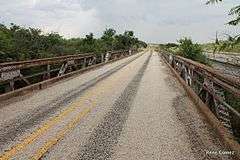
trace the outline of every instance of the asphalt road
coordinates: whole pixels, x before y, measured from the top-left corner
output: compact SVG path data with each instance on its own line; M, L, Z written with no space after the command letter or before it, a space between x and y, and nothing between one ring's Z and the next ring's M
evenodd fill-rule
M29 94L0 104L0 159L51 159L64 160L68 159L95 160L116 159L123 160L127 159L134 160L191 160L214 159L219 160L231 159L231 156L222 154L229 150L222 144L220 139L215 133L212 128L198 111L193 103L187 96L185 92L156 52L149 50L104 66L95 70L62 81L46 89Z

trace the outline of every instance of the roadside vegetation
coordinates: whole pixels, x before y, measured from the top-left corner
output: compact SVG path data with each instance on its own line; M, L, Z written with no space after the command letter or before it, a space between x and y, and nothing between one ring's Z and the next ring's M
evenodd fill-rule
M183 38L179 40L177 44L173 43L161 44L159 45L160 49L162 49L168 52L170 52L174 54L179 55L192 60L205 64L209 65L209 63L207 57L204 55L203 50L201 45L197 43L193 43L193 41L189 38Z
M218 42L218 44L214 43L209 43L201 44L202 47L204 51L213 52L215 53L224 52L226 55L229 51L229 53L233 52L234 53L239 53L240 55L240 44L236 44L231 46L232 47L228 46L225 47L226 43L230 43L227 41L220 41L222 42Z
M201 63L208 64L209 66L209 63L206 57L203 53L203 51L207 51L215 53L222 52L233 52L240 53L240 34L236 33L236 36L228 35L226 39L220 40L219 39L217 34L216 37L215 42L211 43L201 44L194 44L190 38L184 38L179 40L177 44L173 43L161 44L159 46L160 49L165 50L174 54L177 54L190 59L197 61ZM237 26L240 24L240 5L238 5L234 7L229 11L229 15L234 17L234 18L226 24L230 25ZM208 5L210 4L214 4L224 1L222 0L209 0L205 3Z
M192 60L197 61L204 64L208 64L208 61L206 56L204 55L203 50L201 46L202 45L196 44L198 43L193 43L191 39L185 38L181 39L180 38L179 43L180 43L179 48L180 53L182 56Z
M227 34L226 39L220 40L218 39L218 35L216 35L216 38L215 43L210 43L204 44L202 45L204 49L205 50L212 51L215 53L217 53L221 51L226 52L233 52L240 53L240 35L239 33L235 33L235 35L228 35ZM228 15L233 17L231 21L227 22L228 25L230 25L234 26L239 27L240 21L240 4L235 6L229 11ZM225 1L223 0L208 0L207 3L208 4L214 4Z
M49 57L83 53L93 52L97 54L109 51L129 49L136 49L142 47L146 47L147 45L145 42L141 41L135 36L133 31L126 31L122 34L117 34L115 30L110 28L105 30L100 38L95 38L92 32L83 38L75 38L67 39L55 32L51 33L44 34L40 29L32 28L26 28L13 24L8 27L0 23L0 62L14 61L27 60L41 58L45 58Z

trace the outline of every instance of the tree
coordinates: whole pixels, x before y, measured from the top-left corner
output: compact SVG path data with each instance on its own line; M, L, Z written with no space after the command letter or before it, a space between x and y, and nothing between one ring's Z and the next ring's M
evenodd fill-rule
M234 7L229 11L229 15L234 16L235 16L237 17L229 22L227 23L230 25L238 25L240 22L240 5L238 5ZM224 0L210 0L205 4L208 4L221 2Z
M107 49L105 50L113 50L114 44L114 38L116 37L114 37L116 33L116 31L114 29L110 28L111 29L106 29L104 32L102 37L101 38L105 44L105 46L103 46Z
M187 38L183 38L178 41L180 43L179 48L180 52L182 56L204 64L208 64L206 56L203 53L203 51L200 45L196 43L196 44L193 43L191 39Z
M76 38L66 39L57 33L53 32L52 33L44 34L40 29L32 28L26 28L19 26L15 24L11 24L9 28L0 23L0 62L13 61L25 60L57 56L68 54L82 53L93 52L97 54L99 53L103 53L107 51L135 48L146 46L146 43L138 40L134 35L134 31L127 31L122 34L117 34L115 30L110 28L105 30L100 38L95 38L93 33L90 33L83 38Z
M240 35L234 36L228 35L228 40L223 42L222 44L216 44L217 46L216 51L218 47L219 50L227 49L226 48L232 47L240 43ZM237 17L227 23L230 25L231 25L235 26L240 24L240 5L238 5L234 7L229 11L229 15ZM211 4L221 2L224 0L208 0L206 4Z

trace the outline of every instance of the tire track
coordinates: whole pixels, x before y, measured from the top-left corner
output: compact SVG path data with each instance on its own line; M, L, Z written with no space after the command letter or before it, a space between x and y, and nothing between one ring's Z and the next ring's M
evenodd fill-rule
M40 106L34 110L33 110L31 114L27 113L25 115L21 115L12 121L4 125L1 130L0 137L0 151L3 151L3 147L8 143L11 141L14 141L20 136L27 130L35 126L40 123L59 110L81 95L86 90L95 85L99 82L105 79L113 74L126 66L143 55L143 54L140 55L123 63L118 66L113 68L99 76L81 85L76 89L70 91L61 96L56 99L49 102L48 104Z
M139 85L146 69L147 67L152 54L151 54L144 63L143 65L125 89L121 95L115 102L112 109L106 115L103 120L94 130L92 134L91 134L88 142L80 152L76 158L76 159L83 160L89 159L94 160L102 160L109 159L113 153L113 147L117 144L119 136L121 135L121 132L127 119L133 102L137 93Z

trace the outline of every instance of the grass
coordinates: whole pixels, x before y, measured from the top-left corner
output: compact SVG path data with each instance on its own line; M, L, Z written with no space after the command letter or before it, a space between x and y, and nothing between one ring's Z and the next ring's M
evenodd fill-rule
M226 48L220 51L221 52L224 54L238 53L240 56L240 44L237 45L233 47ZM211 52L213 52L215 47L215 43L204 43L206 44L201 44L201 45L203 49L203 50Z

